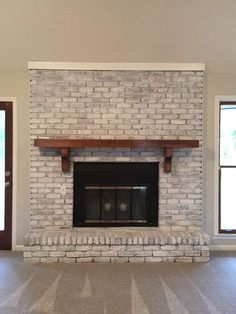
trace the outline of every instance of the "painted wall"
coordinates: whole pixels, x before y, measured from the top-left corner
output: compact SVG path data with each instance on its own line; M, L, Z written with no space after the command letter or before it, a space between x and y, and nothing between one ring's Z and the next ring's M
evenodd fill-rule
M236 22L236 0L197 0L177 0L173 1L159 0L121 0L117 1L103 0L52 0L48 1L16 0L0 0L0 36L1 40L0 63L0 97L7 96L17 97L17 132L18 138L17 149L18 153L17 168L17 244L22 243L22 238L28 229L29 187L29 109L27 60L48 61L103 62L205 62L209 72L206 79L205 128L205 199L204 214L206 218L205 228L211 236L213 232L213 214L214 204L213 199L214 165L214 95L228 95L236 94L236 74L225 73L236 73L235 48ZM217 243L236 243L236 241L223 241L217 240Z
M0 69L25 69L28 60L35 61L117 62L205 62L211 73L236 73L235 50L236 24L236 0L230 0L137 0L52 0L48 1L24 0L0 0L0 36L1 40Z

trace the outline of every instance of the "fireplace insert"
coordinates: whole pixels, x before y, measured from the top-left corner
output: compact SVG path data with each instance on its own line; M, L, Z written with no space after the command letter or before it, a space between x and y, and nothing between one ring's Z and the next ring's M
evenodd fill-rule
M93 227L110 226L158 226L158 192L159 164L146 162L128 163L123 162L119 163L101 162L74 162L74 191L73 226L78 227L95 226Z

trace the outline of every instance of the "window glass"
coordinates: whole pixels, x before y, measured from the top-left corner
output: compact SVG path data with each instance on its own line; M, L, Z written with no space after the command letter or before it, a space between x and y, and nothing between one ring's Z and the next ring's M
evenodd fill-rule
M221 193L220 197L221 219L221 229L227 230L231 229L236 230L236 195L235 191L236 183L236 168L229 168L225 167L227 168L221 168Z
M222 104L221 103L220 110L220 165L223 166L228 166L233 165L231 166L236 166L236 105Z
M5 112L4 110L0 110L0 230L4 230L5 226Z

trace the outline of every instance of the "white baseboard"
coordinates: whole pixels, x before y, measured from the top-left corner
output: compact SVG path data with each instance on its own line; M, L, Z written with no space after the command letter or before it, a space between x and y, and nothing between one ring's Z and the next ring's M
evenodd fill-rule
M210 245L210 251L236 251L236 245Z
M12 251L24 251L24 245L15 245L12 249Z

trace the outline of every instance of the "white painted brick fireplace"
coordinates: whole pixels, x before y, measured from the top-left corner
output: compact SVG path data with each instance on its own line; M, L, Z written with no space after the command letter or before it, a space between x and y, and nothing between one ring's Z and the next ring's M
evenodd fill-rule
M176 261L209 261L209 238L202 230L202 153L203 131L202 123L204 66L200 64L109 64L67 64L30 63L30 101L31 153L30 174L31 178L30 233L25 236L25 260L32 262L62 262L123 261L127 262ZM73 228L73 161L88 162L159 162L159 208L158 227L84 228ZM33 144L36 138L91 139L189 139L199 140L200 147L191 149L174 149L171 173L164 173L163 168L163 156L162 149L99 148L73 149L70 156L71 166L70 172L63 174L57 149L40 149Z

